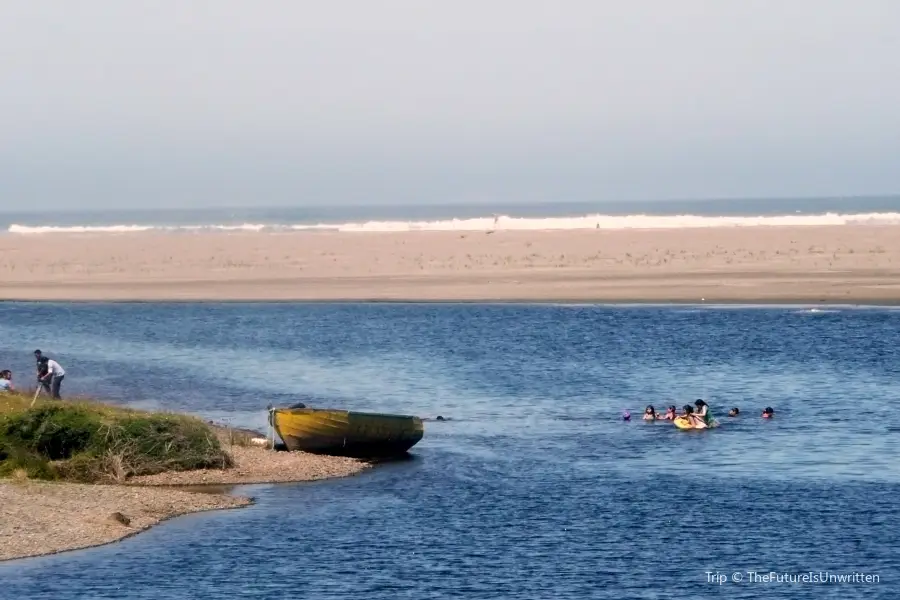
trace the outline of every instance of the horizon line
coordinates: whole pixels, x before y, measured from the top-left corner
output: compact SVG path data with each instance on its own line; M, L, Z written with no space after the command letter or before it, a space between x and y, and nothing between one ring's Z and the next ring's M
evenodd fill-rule
M755 201L828 200L860 200L895 199L900 198L900 191L890 193L819 195L723 196L692 198L680 198L676 197L647 199L549 201L522 200L518 201L500 200L487 202L462 200L453 202L423 203L406 202L361 204L357 203L341 204L328 203L269 205L222 205L191 208L181 207L161 208L145 207L85 208L50 208L38 210L9 210L0 205L0 214L41 214L49 212L67 214L76 214L110 212L125 213L156 212L163 210L167 212L197 212L235 210L275 210L337 208L351 209L356 208L454 207L459 206L469 207L482 205L486 208L494 206L576 205L602 205L636 203L718 202Z

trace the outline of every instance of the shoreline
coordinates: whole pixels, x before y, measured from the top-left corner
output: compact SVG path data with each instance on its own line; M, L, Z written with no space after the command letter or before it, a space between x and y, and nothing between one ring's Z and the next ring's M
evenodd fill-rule
M239 456L235 456L236 466L226 471L215 469L161 473L156 475L134 477L122 484L88 484L60 481L0 478L0 501L6 514L0 525L0 563L108 545L134 536L169 520L194 513L243 508L256 503L254 498L230 493L243 486L288 483L303 483L356 476L374 466L363 461L295 452L279 452L256 448L248 450L285 456L273 461L273 466L260 472L244 466ZM274 470L291 463L304 465L300 474L272 474ZM123 515L126 521L117 520L114 515Z
M30 479L22 468L0 479L0 504L3 508L3 517L0 521L0 562L43 556L110 544L130 537L168 520L193 513L246 507L254 503L253 498L231 493L240 486L281 483L302 483L355 476L374 467L372 462L353 458L274 450L253 444L252 438L260 436L256 432L207 423L223 450L230 457L232 465L226 468L213 467L176 471L165 471L151 475L130 476L115 483L80 483L75 481Z
M144 492L135 494L130 488L138 486L86 484L24 480L0 479L0 500L9 511L14 511L17 504L27 503L29 508L27 531L16 516L7 517L10 522L2 524L13 532L5 535L0 527L0 563L42 557L114 544L139 534L167 521L186 515L212 511L237 509L252 505L255 501L251 497L186 491L175 489L157 489L151 494ZM114 506L118 509L107 512L99 506ZM46 537L53 537L53 542L48 544Z
M651 300L645 299L598 300L571 298L549 299L514 298L510 299L475 298L471 299L409 299L351 298L319 299L179 299L172 300L140 299L105 300L56 298L51 300L0 298L0 307L4 304L102 304L127 305L131 304L214 305L333 305L374 304L397 305L476 305L563 306L652 307L705 307L709 308L741 306L750 307L782 307L791 308L820 307L854 309L900 308L900 292L896 298L857 299L852 302L847 301L795 298L747 298L711 299L704 301L657 298Z

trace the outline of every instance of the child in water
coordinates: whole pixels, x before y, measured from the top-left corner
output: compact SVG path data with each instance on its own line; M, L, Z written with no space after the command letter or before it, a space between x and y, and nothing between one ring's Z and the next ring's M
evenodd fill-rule
M648 421L655 420L660 417L658 417L654 408L652 405L646 406L645 412L642 418Z
M694 428L702 429L707 427L704 419L695 414L692 406L688 405L683 405L683 412L681 416L686 417Z
M658 417L658 419L663 420L673 420L677 417L676 410L676 406L670 405L667 409L664 415Z
M770 418L774 417L774 412L772 408L770 407L766 407L763 412L761 416L763 417L761 418Z
M731 409L730 410L728 414L729 417L735 417L739 416L740 413L739 408L735 407Z

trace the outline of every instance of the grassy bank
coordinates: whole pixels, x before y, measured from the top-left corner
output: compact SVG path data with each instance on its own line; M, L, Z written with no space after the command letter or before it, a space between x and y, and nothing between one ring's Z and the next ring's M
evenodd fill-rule
M212 427L200 419L186 415L148 412L112 406L89 401L39 401L31 408L31 397L18 394L5 394L0 397L0 477L27 477L32 479L59 480L88 483L124 483L129 477L202 469L223 469L233 466L232 458L225 450Z

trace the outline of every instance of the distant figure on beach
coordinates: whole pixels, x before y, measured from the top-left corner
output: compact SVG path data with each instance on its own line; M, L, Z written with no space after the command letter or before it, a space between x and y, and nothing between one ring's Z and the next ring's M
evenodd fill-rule
M728 415L730 417L737 417L740 413L739 408L735 407L733 407L733 408L729 410Z
M770 418L774 417L774 411L771 407L767 407L763 410L762 417L763 418Z
M12 374L10 370L4 370L0 372L0 392L5 392L14 391L14 388L12 384Z
M41 366L46 366L45 374L41 377L40 382L44 386L45 390L49 389L51 397L55 399L60 399L60 386L62 381L65 376L65 371L59 363L42 355L40 359Z

